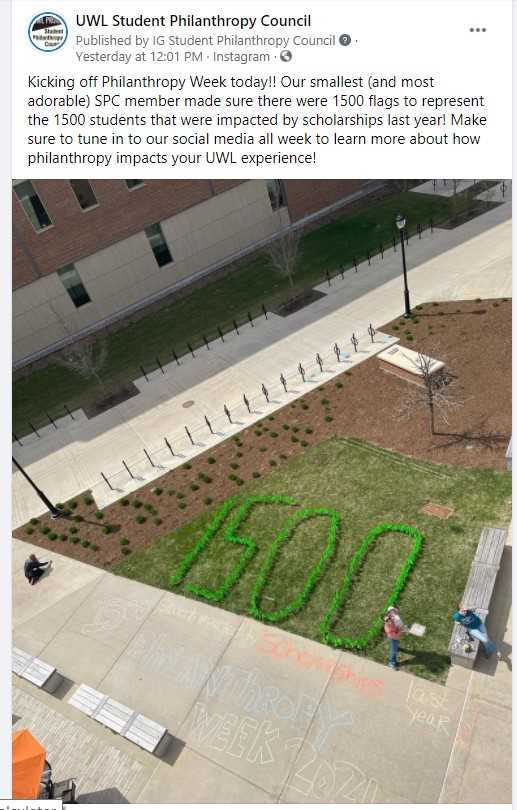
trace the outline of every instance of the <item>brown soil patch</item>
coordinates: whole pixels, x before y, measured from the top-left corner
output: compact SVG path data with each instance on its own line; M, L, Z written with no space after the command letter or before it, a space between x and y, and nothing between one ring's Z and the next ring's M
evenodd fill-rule
M105 509L102 518L97 518L95 504L85 505L83 496L77 497L72 516L53 521L44 516L29 535L23 526L14 533L16 537L102 567L109 567L123 558L122 549L136 550L148 546L161 536L190 521L210 506L237 492L243 483L265 475L308 446L333 436L356 437L415 458L427 459L436 463L505 469L505 453L511 432L511 302L503 300L431 304L414 309L415 323L399 319L381 328L401 338L401 344L443 360L457 377L457 384L465 405L452 414L449 426L437 419L437 435L430 435L426 411L415 413L407 420L398 419L397 412L409 383L383 372L374 358L343 374L224 442L132 494L124 507L120 501ZM67 535L66 541L50 540L39 529L47 525L52 533ZM97 546L97 550L69 541L76 536ZM106 523L115 526L113 533L103 533ZM122 546L120 540L126 536L130 546ZM137 509L132 505L135 500L143 502ZM160 495L154 491L156 487L163 489Z
M421 510L422 513L442 519L448 519L454 512L453 508L437 504L431 503L427 503Z

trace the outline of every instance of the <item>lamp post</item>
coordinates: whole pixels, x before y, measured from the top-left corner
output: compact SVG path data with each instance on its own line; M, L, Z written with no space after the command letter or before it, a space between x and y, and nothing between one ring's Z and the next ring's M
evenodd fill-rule
M47 497L36 485L22 467L16 460L13 455L12 462L25 478L33 488L38 496L44 503L51 513L52 518L58 518L61 516L61 512L57 509Z
M400 213L396 218L396 224L400 234L404 283L404 298L405 308L404 317L409 318L411 317L410 301L409 292L407 281L407 272L405 251L404 238L404 230L406 223L406 219Z

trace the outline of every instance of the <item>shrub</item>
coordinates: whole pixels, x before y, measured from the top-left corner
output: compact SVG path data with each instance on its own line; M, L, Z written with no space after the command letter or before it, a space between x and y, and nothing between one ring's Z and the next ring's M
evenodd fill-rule
M209 505L213 502L213 499L211 497L207 496L204 500L204 504L208 506Z
M34 532L34 528L30 526L29 526L25 529L25 533L28 535L32 535Z
M120 504L125 507L129 505L130 504L130 500L127 498L123 498L122 500L121 498Z
M260 472L256 471L255 470L252 474L252 476L255 480L256 479L260 477Z
M305 428L305 432L308 436L309 435L313 433L313 429L309 427Z
M235 470L239 468L240 465L238 463L234 462L233 461L230 465L230 468Z
M305 404L302 404L301 406L302 410L306 411L307 410L309 409L309 406Z
M423 306L421 305L417 305L416 308L418 310L422 310L423 308Z
M72 511L69 509L68 508L61 510L62 512L62 516L65 517L69 517L72 515Z
M275 417L272 415L270 415L267 417L268 421L275 421Z
M87 495L88 496L84 496L83 500L84 504L88 506L93 504L94 503L94 499L91 496Z
M244 480L240 478L237 478L236 482L235 482L238 486L242 486L244 484Z
M412 335L408 335L407 338L407 340L411 342L412 340L413 342L414 338Z
M290 428L289 424L285 423L282 426L283 430L287 431L287 430L291 429Z
M126 547L121 550L123 555L127 556L127 555L131 554L131 549L130 549Z
M104 518L104 514L102 511L98 511L95 513L95 517L100 520Z
M84 518L80 515L74 515L72 519L76 522L79 523L83 522L84 520Z
M336 388L341 389L343 388L343 385L339 380L336 384Z
M305 440L303 440L300 442L301 446L306 447L310 444Z
M287 455L282 453L282 454L279 455L280 459L285 460L289 457Z
M59 535L59 537L60 541L64 542L68 540L68 535L64 533L63 533Z
M297 407L297 404L295 403L291 403L290 406L293 410L294 409Z
M163 521L162 520L161 518L157 517L155 517L154 520L154 524L157 526L161 525Z
M238 477L236 474L230 474L228 477L230 481L237 481Z
M259 450L262 454L263 453L267 451L267 447L265 446L261 446L260 448L259 446Z
M482 299L478 297L479 298L477 298L474 300L478 303L481 303L482 301Z
M438 302L432 302L432 306L434 307L439 306ZM479 300L481 300L480 298Z
M73 544L78 544L80 541L80 537L76 536L72 536L69 541Z
M160 487L155 487L152 491L152 492L154 495L159 496L163 493L163 489Z
M210 476L205 475L203 479L204 483L208 484L212 483L212 479L213 480Z
M99 546L96 544L91 544L91 550L95 552L99 550Z
M35 518L31 518L30 520L30 524L34 526L39 524L39 519Z
M138 499L134 499L132 503L132 506L136 509L138 509L142 507L142 501Z
M194 483L191 483L190 486L191 491L195 491L194 492L199 490L199 485Z
M69 529L69 533L74 535L77 534L78 530L78 528L74 526Z
M333 421L333 417L329 415L325 416L325 421L327 422L331 422Z
M279 434L277 432L273 431L271 431L269 435L270 435L271 438L277 438Z
M142 524L146 522L147 519L146 516L142 515L138 515L135 520L138 524Z
M76 500L72 500L67 503L68 507L73 510L77 508L78 503Z
M154 506L150 503L145 503L144 505L144 509L149 512L151 513L155 511L155 510Z
M347 376L352 376L352 372L350 371L346 371L345 374Z
M263 435L263 431L255 428L254 433L257 436L261 436Z
M50 527L46 526L44 526L41 528L41 532L46 535L48 535L49 534L51 530Z
M181 500L181 499L185 498L185 494L181 492L178 492L176 496L177 498L177 499Z
M292 431L294 433L298 433L300 429L298 426L293 426Z
M187 505L184 501L182 501L178 504L178 508L181 509L185 509Z
M85 548L91 547L90 546L91 544L89 540L85 539L81 541L81 545Z
M271 467L277 466L277 461L273 459L270 459L269 462L268 462Z
M418 318L412 318L412 322L415 324L418 324L420 322Z
M56 504L56 508L60 510L64 508L64 504L60 502L59 502L57 503Z
M125 546L129 545L130 540L126 537L122 538L121 537L120 544L121 546Z
M232 439L235 443L239 443L240 440L238 436L233 436Z
M114 529L114 528L111 524L107 524L103 529L103 533L107 535L113 533Z
M296 443L300 441L298 437L293 435L291 437L291 441L292 443Z
M184 469L189 470L192 468L192 464L189 462L188 462L183 465L184 467Z
M320 400L321 404L325 406L329 404L330 404L328 399L324 398Z
M397 325L395 325L391 328L395 331L398 331L400 327Z

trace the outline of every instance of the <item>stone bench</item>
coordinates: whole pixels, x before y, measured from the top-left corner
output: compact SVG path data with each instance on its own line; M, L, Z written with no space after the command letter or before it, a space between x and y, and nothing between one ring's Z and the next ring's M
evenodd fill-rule
M12 651L12 670L15 674L40 688L44 688L47 692L53 692L62 679L55 667L44 662L19 648L14 647Z
M483 528L462 600L462 604L475 611L484 623L489 612L489 608L507 536L507 530L499 528ZM476 659L480 644L478 640L469 638L466 629L459 624L455 622L449 645L449 651L451 663L472 669ZM470 650L465 650L466 645L470 646Z
M70 698L68 702L83 713L152 754L159 756L166 746L168 736L167 729L127 706L118 702L85 684L81 684Z
M424 386L424 377L422 369L422 356L428 364L429 376L445 372L445 364L441 361L422 355L411 349L398 345L394 345L377 354L378 363L381 369L386 372L394 375L406 381L420 386Z

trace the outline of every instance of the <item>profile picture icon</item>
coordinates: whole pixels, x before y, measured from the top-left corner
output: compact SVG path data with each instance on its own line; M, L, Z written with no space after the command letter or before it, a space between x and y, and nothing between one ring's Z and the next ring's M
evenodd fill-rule
M59 15L53 12L45 12L39 14L34 17L29 24L28 33L29 38L33 46L39 50L47 52L55 51L62 47L67 38L68 30L65 20Z

